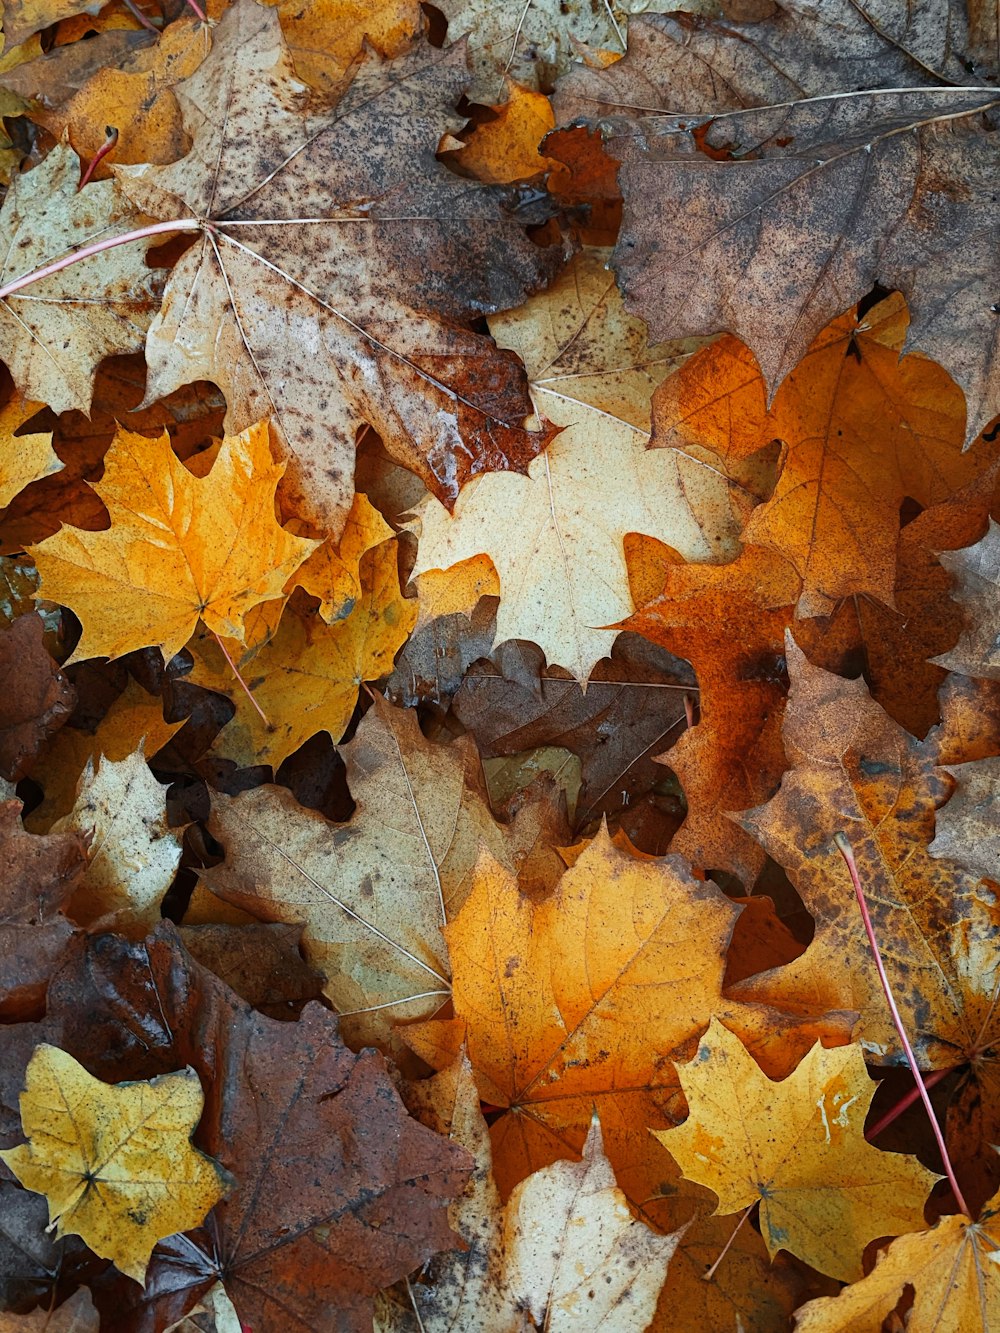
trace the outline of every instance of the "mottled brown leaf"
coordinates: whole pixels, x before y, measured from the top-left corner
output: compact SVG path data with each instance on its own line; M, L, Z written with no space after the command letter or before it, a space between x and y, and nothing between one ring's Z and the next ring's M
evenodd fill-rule
M76 692L45 647L43 621L38 615L29 613L18 616L10 625L0 627L0 776L12 780L18 779L29 769L43 742L63 725L74 708Z

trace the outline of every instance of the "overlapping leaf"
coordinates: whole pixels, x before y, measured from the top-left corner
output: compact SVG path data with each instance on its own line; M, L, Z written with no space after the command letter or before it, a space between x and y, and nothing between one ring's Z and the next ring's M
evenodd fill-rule
M460 47L446 53L424 46L388 65L369 53L331 108L314 101L295 77L275 11L238 0L215 30L212 51L194 76L176 89L193 150L173 166L121 169L118 181L137 206L157 218L201 228L195 244L175 266L146 344L150 399L195 379L212 379L226 392L229 431L237 432L268 413L290 454L287 490L299 515L338 535L353 497L355 432L366 423L449 504L467 477L490 468L524 468L548 439L545 431L527 432L521 422L530 409L515 359L462 325L468 315L513 305L542 281L553 260L528 241L502 194L451 175L433 159L439 138L457 120L452 109L467 80Z

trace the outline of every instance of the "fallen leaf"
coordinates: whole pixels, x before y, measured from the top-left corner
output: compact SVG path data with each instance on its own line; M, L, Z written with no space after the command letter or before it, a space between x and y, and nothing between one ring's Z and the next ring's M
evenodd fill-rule
M60 470L64 466L53 450L51 434L46 432L15 434L19 429L40 410L41 403L21 403L12 398L0 411L0 509L8 506L14 497L31 483Z
M800 584L791 566L771 552L748 545L731 565L699 566L664 560L652 585L660 590L623 624L692 664L697 678L698 724L683 732L662 758L679 777L687 799L687 816L671 846L701 868L729 871L750 888L764 863L763 853L751 837L734 827L727 814L772 794L786 765L780 730L786 690L784 636ZM630 571L641 564L641 553L630 548Z
M1000 627L997 623L997 586L1000 581L1000 525L991 519L988 530L981 540L961 551L941 553L941 564L957 579L953 595L962 606L965 614L965 629L954 649L933 659L940 666L969 675L1000 681Z
M159 920L161 899L172 882L181 857L181 833L168 827L165 802L166 790L152 775L140 748L117 763L106 758L87 763L73 810L53 825L52 833L78 832L90 838L88 866L70 904L70 914L80 924L91 925L100 920L102 927L143 933Z
M79 1234L95 1252L112 1260L120 1270L142 1284L153 1247L163 1237L198 1226L231 1185L231 1177L218 1163L191 1146L190 1139L203 1110L204 1098L198 1077L193 1069L161 1076L149 1082L109 1085L95 1078L70 1055L51 1045L40 1045L28 1065L20 1112L28 1143L0 1154L22 1185L48 1198L50 1224L58 1223L57 1234Z
M223 389L228 405L227 430L236 433L268 413L291 459L284 490L299 516L334 536L343 528L353 497L355 435L363 424L373 425L389 449L450 504L466 478L489 468L524 467L549 439L545 431L527 432L520 423L530 409L515 359L461 325L471 308L477 315L516 303L543 280L555 259L529 242L500 191L457 178L433 158L439 138L456 119L452 107L467 81L460 48L449 54L418 45L412 54L386 64L369 54L329 111L316 108L294 74L275 10L238 0L214 30L212 51L194 76L176 89L193 151L172 166L122 167L117 181L139 208L162 221L193 217L210 225L173 269L146 344L149 399L197 379L211 379Z
M8 625L0 625L0 776L15 781L30 769L44 742L61 728L72 711L76 692L45 647L43 622L40 616L29 613L18 616Z
M682 1126L653 1134L678 1162L687 1178L716 1192L719 1213L734 1214L760 1200L760 1227L770 1254L785 1248L822 1272L849 1283L863 1276L862 1253L869 1240L922 1228L926 1198L938 1178L914 1157L880 1151L864 1140L864 1121L877 1086L868 1076L859 1044L827 1050L815 1045L788 1078L776 1083L769 1080L736 1036L714 1018L692 1061L677 1069L690 1112Z
M397 567L397 542L389 541L362 555L359 567L362 591L347 617L327 626L318 616L297 614L294 606L285 611L274 637L240 657L238 644L231 640L224 646L254 696L251 704L214 637L204 632L190 645L196 661L189 681L224 694L234 704L237 713L216 738L212 752L243 766L270 764L274 770L312 735L325 730L338 743L351 720L362 684L388 673L416 618L416 605L401 595Z
M858 1333L862 1330L880 1328L909 1288L913 1293L912 1305L907 1310L907 1327L914 1333L961 1333L965 1330L992 1328L1000 1317L1000 1272L995 1256L1000 1245L1000 1196L993 1196L975 1223L965 1216L945 1216L930 1230L899 1237L881 1254L872 1273L844 1289L839 1296L811 1301L796 1312L795 1333Z
M793 1028L777 1011L731 1004L720 994L726 948L739 912L713 883L694 881L681 857L639 858L614 848L604 830L586 848L547 898L536 903L521 894L515 877L485 854L479 861L471 894L445 931L454 977L452 992L456 1019L408 1024L401 1032L410 1046L437 1069L450 1062L463 1032L482 1100L499 1109L491 1126L497 1179L504 1194L533 1171L583 1146L594 1107L598 1108L617 1180L633 1203L642 1206L661 1193L662 1166L646 1129L678 1120L680 1086L671 1061L693 1052L713 1013L726 1016L774 1071L786 1072L819 1032ZM827 1017L817 1024L831 1038L843 1020Z
M273 506L274 491L284 469L271 461L267 426L262 424L225 439L209 475L197 478L177 459L165 434L155 440L121 430L105 459L104 478L94 486L112 516L111 529L95 532L66 528L30 550L42 577L42 596L72 607L83 623L83 635L71 660L97 656L116 657L145 646L159 646L168 661L191 637L200 616L210 631L243 640L245 615L262 602L282 598L285 582L318 543L294 536L276 523ZM136 506L136 495L144 497L142 509Z
M412 1327L436 1333L473 1326L481 1333L524 1333L542 1327L556 1333L587 1333L597 1325L611 1333L629 1333L648 1326L679 1235L660 1236L631 1214L604 1153L599 1121L594 1116L580 1162L556 1161L517 1186L503 1210L491 1174L492 1157L489 1134L479 1106L470 1064L465 1058L428 1082L411 1086L409 1104L423 1121L472 1151L477 1165L463 1196L452 1205L452 1221L468 1248L462 1253L437 1257L429 1274L430 1284L408 1283L409 1303L419 1323L414 1323L405 1308L386 1307L376 1326L378 1333L408 1333Z
M555 124L551 103L544 94L524 87L506 76L503 81L506 99L492 109L496 117L476 125L471 135L453 154L456 164L479 180L495 184L503 184L528 179L550 169L556 164L539 152L539 145Z
M68 15L84 12L95 13L100 7L98 0L4 0L3 11L3 33L9 43L16 46L36 32L48 27Z
M293 1333L313 1333L328 1314L348 1333L362 1333L371 1326L373 1294L456 1242L446 1220L446 1206L464 1185L470 1164L467 1154L409 1118L394 1090L383 1058L370 1049L356 1056L340 1043L335 1016L313 1003L295 1023L276 1022L256 1013L184 952L170 923L163 923L144 945L109 936L90 942L65 968L50 996L49 1026L97 1072L137 1078L191 1063L204 1083L206 1107L195 1143L236 1178L231 1192L211 1213L203 1230L162 1242L154 1251L144 1290L107 1270L93 1282L93 1294L104 1319L127 1333L155 1324L170 1325L222 1281L242 1323L263 1331L279 1325Z
M619 176L626 208L614 263L628 310L647 318L654 338L732 332L753 350L772 394L830 319L865 296L876 282L906 291L913 317L908 343L937 360L960 383L968 404L967 439L975 436L997 400L997 362L989 293L996 286L996 219L989 205L988 184L996 170L994 135L982 131L983 113L996 103L993 89L887 88L863 94L826 96L732 113L711 123L703 116L657 115L613 140L610 152L623 161ZM710 167L702 150L706 147L723 159Z
M744 533L748 541L773 548L792 563L804 582L797 613L802 616L828 615L845 595L867 595L891 605L895 584L900 505L909 496L925 507L938 504L969 483L982 466L978 457L961 453L965 430L965 407L960 389L940 367L920 355L900 356L906 329L906 304L895 295L859 318L854 312L835 320L824 329L778 389L766 429L786 444L774 494L753 510Z
M512 866L507 834L490 815L477 754L467 741L438 746L422 738L413 713L394 710L377 699L343 753L357 810L349 823L337 825L301 807L281 788L258 787L237 797L214 796L209 828L227 849L226 861L202 873L205 884L222 899L272 920L305 922L305 959L325 974L327 995L344 1018L344 1030L359 1041L385 1040L392 1018L424 1017L437 1011L450 994L447 956L441 930L464 900L481 841Z
M322 993L322 977L304 962L299 951L302 928L296 925L254 923L243 925L209 924L180 926L179 934L184 946L195 960L222 981L257 1010L274 1019L293 1019L298 1017L305 1002L319 999Z
M79 1288L72 1297L54 1310L39 1308L31 1314L18 1316L4 1315L2 1325L3 1333L99 1333L99 1317L87 1288Z
M140 350L155 308L155 274L145 262L146 253L157 237L113 248L91 257L83 270L75 266L38 281L0 301L0 352L23 396L49 405L55 412L89 409L97 366L107 356ZM60 143L33 170L15 178L0 212L0 245L4 258L0 270L0 286L26 275L81 245L99 242L134 227L138 217L115 182L96 182L79 191L80 162L70 147Z
M791 1007L803 1003L858 1009L861 1016L856 1034L873 1062L895 1064L903 1059L842 859L832 842L835 833L844 832L853 847L869 909L902 1020L922 1068L963 1069L954 1097L968 1109L974 1105L978 1132L965 1135L961 1154L976 1160L976 1179L985 1179L996 1155L984 1146L995 1141L1000 1110L1000 1085L992 1058L982 1058L995 1040L995 910L992 891L980 889L979 875L928 853L944 783L934 772L934 740L921 746L871 701L863 681L846 681L811 665L791 640L787 652L792 691L782 733L791 766L772 801L737 818L787 870L817 928L803 956L775 972L766 972L730 988L735 997Z
M515 348L525 363L537 412L563 429L524 476L486 476L464 489L451 516L439 502L429 498L419 512L419 543L415 576L487 553L499 574L501 595L496 638L538 642L550 664L563 666L583 682L614 641L614 625L631 611L623 546L624 535L633 530L657 537L691 560L721 560L735 553L738 523L726 481L679 454L648 450L650 393L690 347L678 344L647 349L645 325L624 313L602 251L584 252L558 281L513 314L490 323L500 343Z

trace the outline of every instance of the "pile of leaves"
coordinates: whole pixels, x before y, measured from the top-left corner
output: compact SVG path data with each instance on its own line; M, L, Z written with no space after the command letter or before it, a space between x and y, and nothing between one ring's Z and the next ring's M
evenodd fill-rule
M0 78L0 866L0 1289L2 1330L455 1333L902 1330L1000 1329L1000 524L1000 274L998 9L987 0L693 0L688 10L628 0L274 0L6 0ZM944 1135L940 1153L876 972L880 955ZM852 846L877 941L870 947L842 849Z

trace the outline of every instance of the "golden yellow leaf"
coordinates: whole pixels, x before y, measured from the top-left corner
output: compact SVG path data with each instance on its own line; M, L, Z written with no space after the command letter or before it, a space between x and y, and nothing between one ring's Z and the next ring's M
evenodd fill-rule
M316 615L304 616L291 607L286 611L273 637L240 658L236 642L225 645L268 722L253 707L213 637L202 633L191 646L197 660L190 681L228 696L237 712L216 740L212 752L242 765L269 764L276 768L311 736L324 730L338 743L351 718L362 682L377 679L392 670L393 659L410 632L416 617L416 601L401 596L397 566L397 543L391 540L366 553L360 561L361 590L356 605L346 618L328 626Z
M46 1196L57 1236L79 1234L95 1253L111 1260L122 1271L142 1284L151 1251L159 1239L197 1227L232 1183L223 1168L193 1147L189 1141L201 1115L204 1099L198 1075L191 1069L141 1082L111 1085L92 1077L73 1057L52 1045L38 1045L27 1068L25 1089L20 1098L22 1129L30 1142L0 1153L3 1160L24 1187Z
M717 1193L720 1213L733 1214L760 1200L761 1231L771 1255L785 1248L822 1272L849 1282L862 1276L862 1253L869 1240L922 1227L924 1202L938 1177L910 1156L879 1151L864 1139L864 1121L877 1085L868 1077L860 1044L827 1050L816 1044L791 1074L779 1083L769 1080L738 1038L714 1018L693 1059L677 1070L691 1113L680 1127L653 1133L679 1164L686 1178Z
M327 539L307 559L289 582L289 587L298 586L320 600L319 613L327 623L333 623L348 614L352 605L361 595L360 561L365 552L390 539L395 534L382 515L363 494L356 493L341 537L335 542Z
M465 170L484 182L502 184L533 177L557 164L540 153L539 146L545 135L556 126L551 103L545 94L525 88L507 77L504 81L507 95L505 102L494 108L495 118L477 126L466 144L454 152L455 161Z
M417 631L436 617L457 613L471 617L480 599L486 596L498 597L500 592L499 580L492 562L487 555L476 555L445 570L429 570L414 580L418 596Z
M332 92L344 76L366 42L383 56L390 57L403 52L422 24L421 6L416 0L265 0L278 9L282 29L297 72L306 82L323 92Z
M53 450L51 432L14 435L20 426L39 411L41 405L36 403L19 403L15 397L0 410L0 508L6 507L17 494L32 482L62 469L64 465Z
M944 1216L932 1229L897 1238L880 1257L872 1273L842 1291L837 1297L825 1297L807 1303L796 1314L795 1333L878 1333L908 1288L913 1288L913 1303L906 1316L907 1333L986 1333L1000 1326L1000 1192L985 1205L977 1223L964 1216Z
M285 467L272 461L266 424L261 423L225 440L209 476L198 479L176 458L166 433L156 440L120 430L107 454L103 479L93 487L109 509L113 525L103 532L66 528L30 549L41 574L41 596L70 607L83 623L83 635L71 661L96 656L116 657L145 646L159 646L168 660L186 644L201 616L210 631L243 641L245 613L264 601L283 598L284 583L319 543L294 536L278 525L274 512L274 491Z

